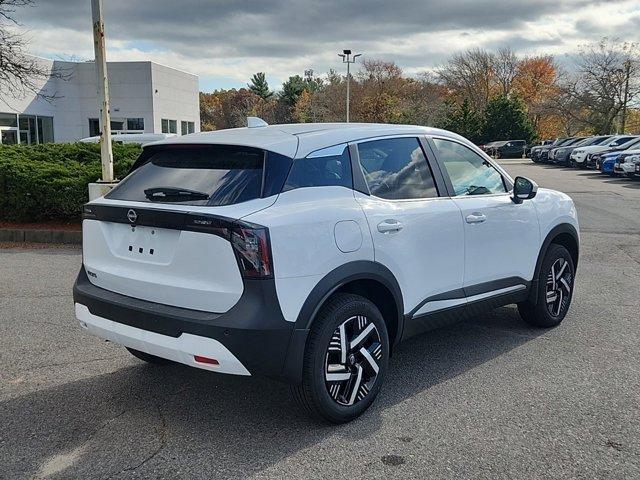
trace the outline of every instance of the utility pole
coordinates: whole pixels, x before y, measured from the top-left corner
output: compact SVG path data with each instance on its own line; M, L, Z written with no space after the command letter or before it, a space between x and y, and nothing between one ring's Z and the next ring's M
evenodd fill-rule
M623 102L621 124L621 134L625 134L626 120L627 114L628 92L631 63L630 59L625 62L625 82Z
M91 0L93 30L95 59L95 64L97 79L97 90L100 109L100 138L102 173L101 183L110 183L114 181L113 172L113 159L110 124L110 112L106 57L105 40L105 34L102 7L102 0Z
M356 54L351 57L352 51L348 49L344 49L342 54L338 54L342 59L343 63L347 63L347 76L346 80L347 84L346 97L346 122L349 123L350 99L350 64L356 62L356 58L362 54Z

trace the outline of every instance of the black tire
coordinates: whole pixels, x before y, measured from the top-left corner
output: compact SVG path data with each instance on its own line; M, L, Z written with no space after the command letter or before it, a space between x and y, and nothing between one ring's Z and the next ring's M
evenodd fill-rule
M559 244L551 244L548 249L543 260L538 280L537 300L534 304L528 301L518 304L519 313L525 322L533 326L547 328L559 325L563 320L569 310L574 288L575 270L573 260L567 249ZM552 268L556 278L552 282Z
M172 361L167 359L152 355L145 352L140 351L127 347L125 347L131 354L139 359L148 363L159 365L165 365L173 363Z
M311 416L320 421L337 424L349 422L362 414L374 401L384 381L388 366L389 352L389 340L385 322L377 307L364 297L352 294L336 294L322 307L312 326L305 350L302 379L302 384L292 386L292 392L295 399ZM346 379L329 381L330 372L340 372L332 375L350 376ZM349 345L363 335L367 335L352 349ZM368 360L362 352L364 348L369 354ZM341 345L346 345L344 355ZM376 361L378 371L374 370ZM343 355L346 360L342 362Z

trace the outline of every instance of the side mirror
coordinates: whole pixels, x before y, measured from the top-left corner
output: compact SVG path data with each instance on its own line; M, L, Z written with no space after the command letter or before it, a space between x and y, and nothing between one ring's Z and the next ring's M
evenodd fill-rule
M512 199L514 203L519 204L524 200L532 199L537 195L538 185L530 179L523 177L516 177L514 182L513 193Z

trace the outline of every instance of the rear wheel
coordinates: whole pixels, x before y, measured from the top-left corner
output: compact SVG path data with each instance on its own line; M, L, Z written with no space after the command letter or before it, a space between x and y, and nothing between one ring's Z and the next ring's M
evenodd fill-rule
M148 363L159 365L164 365L172 363L170 360L156 356L137 350L127 347L125 347L131 354L139 359L144 361Z
M538 279L538 297L536 303L526 302L518 304L519 312L524 321L531 325L539 327L551 327L559 325L567 314L572 298L574 283L574 264L571 256L566 248L557 244L550 244L542 264Z
M337 294L329 300L319 313L312 327L306 349L304 359L302 384L293 386L294 399L316 419L332 423L344 423L352 420L360 415L372 404L378 393L384 380L388 364L389 352L389 341L385 322L377 307L371 302L363 297L351 294Z

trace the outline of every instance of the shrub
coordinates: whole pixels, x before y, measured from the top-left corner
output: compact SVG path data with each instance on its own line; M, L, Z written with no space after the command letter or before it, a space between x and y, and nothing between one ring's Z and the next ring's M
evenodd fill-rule
M79 218L82 205L88 201L88 183L95 181L101 177L100 149L98 144L75 143L69 144L20 145L0 146L0 220L23 222L31 222L43 220L71 220ZM114 162L114 173L117 178L122 178L140 153L141 146L133 144L113 144Z

